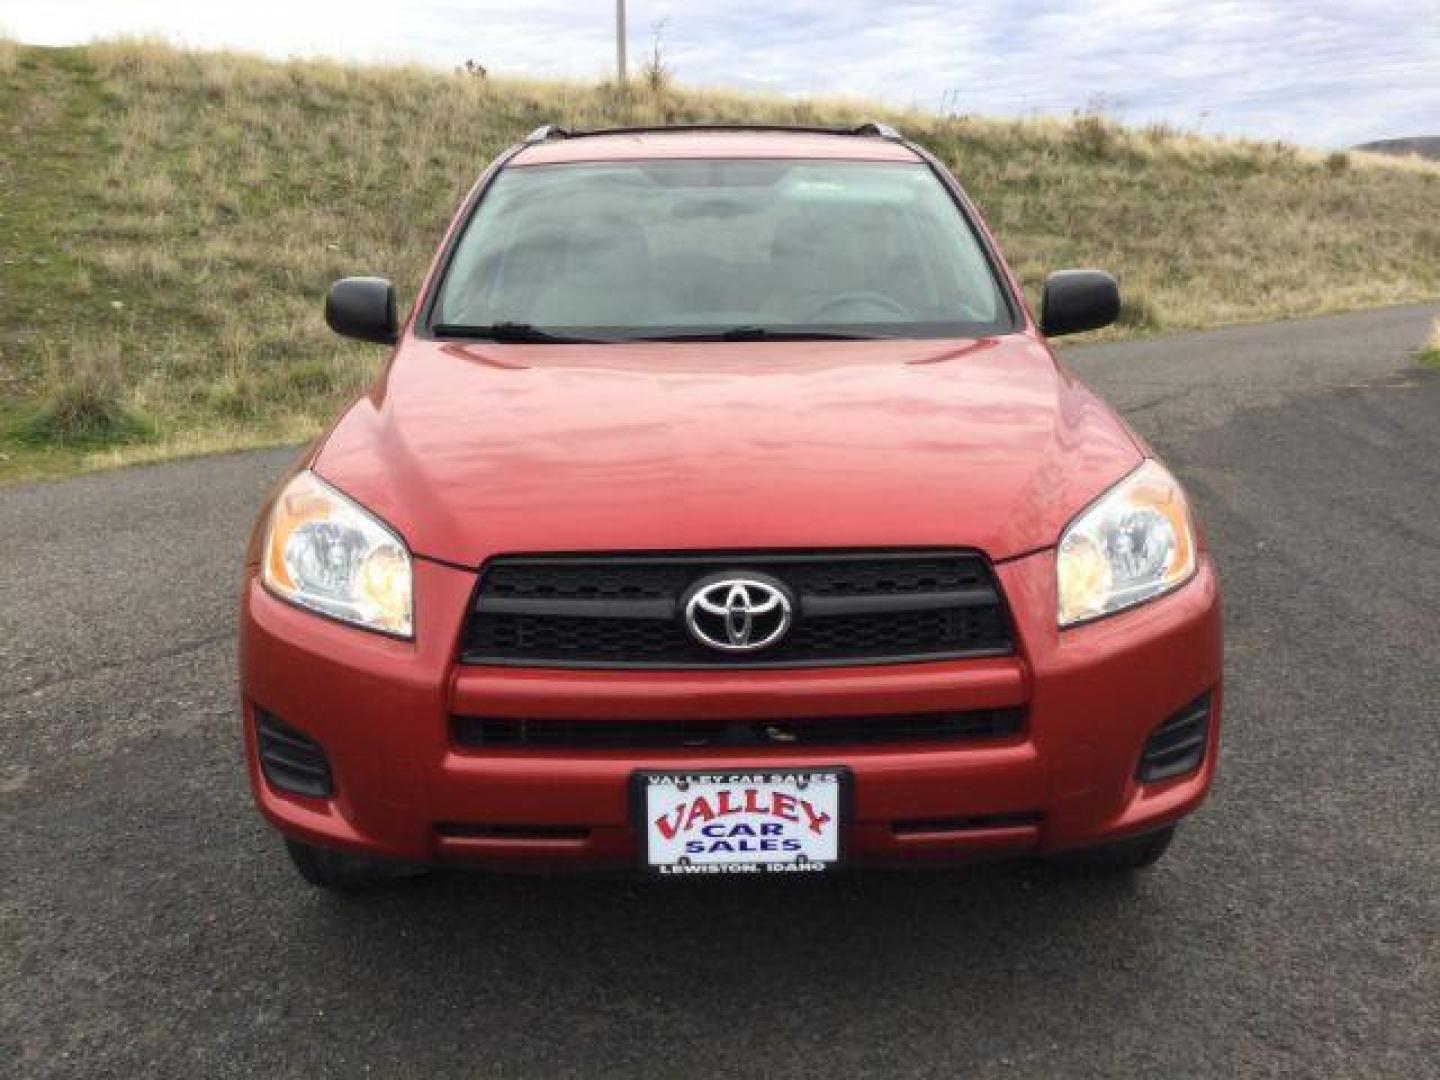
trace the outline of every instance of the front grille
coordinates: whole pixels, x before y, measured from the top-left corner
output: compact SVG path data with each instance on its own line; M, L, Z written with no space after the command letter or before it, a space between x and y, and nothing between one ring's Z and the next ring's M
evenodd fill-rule
M1203 762L1207 748L1210 711L1210 694L1206 693L1169 718L1156 728L1147 741L1137 771L1137 777L1141 782L1152 783L1174 778L1196 771Z
M454 740L460 746L479 749L560 749L794 747L849 746L869 744L964 741L1015 736L1023 729L1024 713L1019 708L890 716L832 717L791 720L717 720L703 719L676 721L566 720L534 720L458 717L453 720Z
M271 714L257 708L255 712L258 753L263 774L270 785L282 791L315 798L329 797L333 791L331 771L323 748L307 736L283 723Z
M1013 649L1008 616L991 569L982 555L958 552L647 556L505 557L484 567L463 637L461 661L474 664L669 668L764 667L893 662L1007 654ZM681 600L699 579L721 573L757 573L779 581L795 599L794 621L785 637L767 649L735 654L714 650L695 640L682 622Z

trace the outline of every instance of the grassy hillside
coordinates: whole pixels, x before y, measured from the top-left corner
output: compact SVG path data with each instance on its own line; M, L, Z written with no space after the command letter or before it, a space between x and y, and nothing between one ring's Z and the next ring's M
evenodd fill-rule
M631 90L314 62L273 63L246 56L180 51L149 43L114 43L79 49L34 49L0 41L0 453L0 478L298 438L312 431L370 376L382 350L343 343L324 329L320 302L330 280L350 272L392 275L407 301L458 198L491 156L541 121L580 125L717 119L846 124L868 116L891 122L941 154L977 198L1029 289L1051 268L1088 264L1114 269L1130 297L1121 333L1140 333L1440 296L1440 167L1344 154L1316 155L1284 145L1205 140L1164 129L1124 130L1099 117L1011 122L902 113L850 103L790 101L666 87Z

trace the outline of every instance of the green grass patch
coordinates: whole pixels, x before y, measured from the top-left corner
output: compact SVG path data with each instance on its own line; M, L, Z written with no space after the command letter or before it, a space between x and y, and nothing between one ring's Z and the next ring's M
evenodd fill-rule
M155 425L108 395L81 384L71 383L61 388L52 398L33 408L21 413L11 426L10 437L21 445L32 448L67 448L88 450L152 440L156 435Z
M1431 368L1440 369L1440 319L1436 319L1429 337L1417 353L1417 362L1422 366Z

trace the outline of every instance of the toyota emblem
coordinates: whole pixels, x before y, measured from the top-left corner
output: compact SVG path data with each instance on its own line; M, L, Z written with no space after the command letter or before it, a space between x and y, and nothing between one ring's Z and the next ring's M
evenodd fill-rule
M683 614L688 630L697 641L713 649L728 652L748 652L763 649L779 642L790 628L793 606L787 590L779 581L760 574L722 573L707 577L692 585L683 602Z

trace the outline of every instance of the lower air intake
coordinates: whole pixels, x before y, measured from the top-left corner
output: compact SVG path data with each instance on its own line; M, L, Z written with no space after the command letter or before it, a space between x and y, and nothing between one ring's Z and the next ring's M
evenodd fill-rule
M307 797L326 798L333 794L333 781L328 760L322 747L307 736L283 723L271 714L257 708L255 712L258 751L262 772L267 782L277 790Z
M1141 782L1152 783L1176 778L1197 771L1203 763L1207 749L1212 696L1208 692L1173 715L1156 728L1147 741L1138 766L1137 777Z

